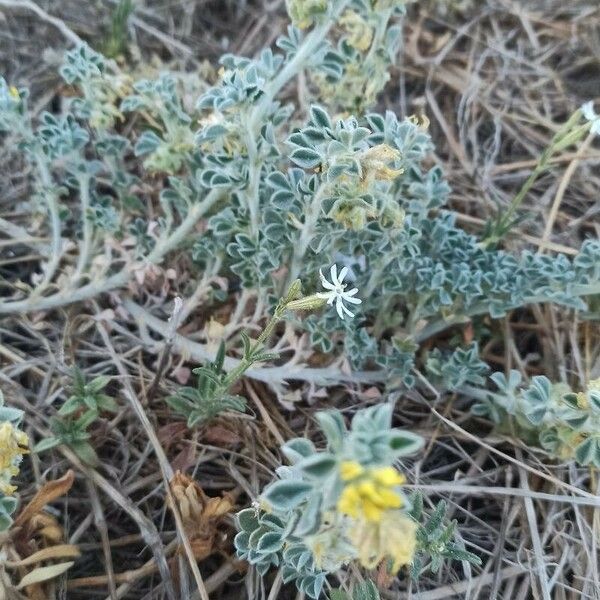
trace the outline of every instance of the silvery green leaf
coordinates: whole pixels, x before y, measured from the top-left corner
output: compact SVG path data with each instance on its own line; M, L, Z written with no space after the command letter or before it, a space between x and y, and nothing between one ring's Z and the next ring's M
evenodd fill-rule
M393 452L394 456L398 457L403 456L417 452L423 445L424 443L423 437L408 431L394 430L388 434L388 442L390 447Z
M321 524L320 517L320 513L322 501L321 494L313 493L303 510L300 518L293 532L294 536L300 538L315 533Z
M338 452L342 447L344 438L347 432L343 418L339 412L335 411L325 411L316 413L315 417L326 438L329 448L334 452Z
M238 532L234 538L234 545L239 555L242 555L248 551L249 547L249 543L250 533L247 531Z
M255 530L259 525L258 518L256 512L253 508L249 508L241 511L237 514L237 520L240 527L243 531L247 532L251 532Z
M276 553L283 547L284 541L279 533L271 532L263 535L258 542L257 547L257 551L264 553Z
M154 152L163 142L158 135L151 131L144 131L138 140L134 148L135 155L140 156Z
M578 463L583 466L592 465L600 469L600 436L596 435L587 438L575 448L575 457Z
M262 494L262 498L272 506L276 510L285 511L290 510L296 507L306 499L313 488L312 484L307 483L299 480L286 480L275 482L268 486Z
M281 448L282 452L291 463L295 464L302 459L313 455L316 451L313 443L309 440L305 438L295 438L285 443Z
M318 479L323 479L329 476L335 468L337 464L337 460L333 455L326 453L318 453L303 459L296 464L296 467L304 474L311 478Z
M380 595L378 590L375 584L372 581L368 580L364 582L357 585L356 586L353 591L352 600L380 600Z
M315 167L319 165L321 161L321 157L319 153L315 151L308 148L298 148L293 151L290 155L290 160L301 167L306 169L310 169Z
M310 113L311 121L319 127L331 129L332 125L330 118L325 109L317 105L312 105L310 109Z

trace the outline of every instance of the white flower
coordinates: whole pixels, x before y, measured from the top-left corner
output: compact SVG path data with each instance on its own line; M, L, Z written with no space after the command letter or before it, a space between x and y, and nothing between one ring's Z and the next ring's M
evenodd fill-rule
M589 101L581 107L582 114L588 121L592 123L590 131L593 134L600 136L600 116L595 111L593 105L593 101Z
M345 312L351 319L355 315L345 306L344 302L357 305L363 303L360 299L353 297L358 293L358 289L354 288L345 292L347 284L342 283L349 270L348 267L342 267L338 277L337 265L333 264L330 270L331 282L327 281L321 270L319 271L322 285L328 291L316 294L321 298L327 299L327 304L332 306L335 301L336 311L342 320Z

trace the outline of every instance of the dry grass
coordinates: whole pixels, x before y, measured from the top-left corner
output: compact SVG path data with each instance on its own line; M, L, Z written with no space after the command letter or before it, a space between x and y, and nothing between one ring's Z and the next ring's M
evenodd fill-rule
M162 336L138 323L110 297L50 312L0 320L0 384L9 402L27 410L27 433L37 436L46 432L54 401L65 396L67 367L77 363L88 375L117 374L109 388L123 410L95 429L94 442L102 461L97 470L86 467L67 449L31 458L22 474L21 496L28 499L42 483L74 468L78 478L69 496L52 504L69 540L83 551L57 598L174 598L178 587L205 591L183 597L267 599L268 593L231 557L232 520L223 524L220 546L180 583L183 564L195 565L183 525L167 508L168 481L177 468L192 474L211 497L230 491L241 505L254 498L281 461L277 448L282 439L315 429L310 414L320 406L358 407L372 401L373 387L350 380L323 399L310 371L299 373L292 389L304 399L292 413L284 409L272 391L282 373L256 369L242 385L251 409L247 416L221 420L194 432L169 419L163 398L177 387L177 377L201 358L203 326L207 318L199 292L194 310L167 353ZM600 97L600 9L596 0L475 1L463 11L440 12L439 2L423 0L410 9L404 53L381 105L405 115L424 111L430 118L438 156L453 186L452 203L465 227L480 230L488 218L513 197L558 126L584 101ZM572 600L600 598L600 489L597 476L568 464L553 464L543 453L510 440L490 436L488 425L469 416L465 398L439 396L428 388L422 396L415 391L398 402L397 423L420 432L427 439L426 452L411 467L414 485L448 501L466 547L484 558L482 569L456 562L412 589L404 578L384 597L432 600L439 598ZM132 63L164 62L174 69L192 71L226 51L249 54L273 40L286 24L282 2L148 0L131 21ZM41 108L56 101L56 67L63 51L77 37L98 41L100 26L108 23L112 2L0 0L0 70L12 81L33 86L34 105ZM572 312L544 306L516 312L500 323L490 323L491 335L483 354L495 369L519 369L526 378L538 373L579 386L600 373L599 326L580 322ZM564 153L536 184L523 209L532 216L506 242L512 250L535 247L540 252L575 252L584 238L600 235L600 147L589 142L579 154ZM17 167L0 179L0 218L20 223L24 175ZM26 277L40 260L46 240L32 240L30 254L12 263L7 235L0 239L0 274L16 269ZM165 323L167 317L160 294L146 289L133 298ZM252 327L252 313L238 315L240 325ZM286 589L268 598L293 598L296 592ZM175 282L168 294L180 291Z

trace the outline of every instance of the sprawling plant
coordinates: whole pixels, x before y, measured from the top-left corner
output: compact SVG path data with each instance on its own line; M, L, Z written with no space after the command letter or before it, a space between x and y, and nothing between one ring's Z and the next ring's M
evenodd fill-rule
M524 252L519 257L496 249L457 227L453 213L444 209L449 189L439 166L431 166L432 144L423 121L370 112L374 99L387 80L387 69L399 48L404 0L337 0L330 2L295 0L287 3L293 23L277 42L278 51L264 50L254 59L224 55L219 80L194 103L183 97L177 76L165 72L153 80L135 80L122 74L114 63L84 45L68 52L61 72L66 82L80 91L58 115L45 113L34 119L27 108L27 91L0 82L0 126L31 166L31 212L46 215L51 241L42 254L49 257L39 271L2 284L13 292L3 291L0 313L51 308L97 296L158 271L166 256L176 248L187 249L194 261L196 277L220 275L239 282L258 302L257 318L264 317L284 289L298 277L310 288L317 282L318 272L336 261L348 268L347 280L360 289L363 302L354 321L340 320L330 310L295 323L307 332L313 349L334 354L341 348L354 368L382 368L393 382L412 383L411 371L418 343L447 327L485 313L496 317L530 302L552 302L585 310L584 297L600 292L600 242L588 239L575 259ZM288 83L301 71L310 74L301 109L281 99ZM3 223L10 235L23 233L19 227ZM591 124L577 123L577 132Z
M243 510L238 516L240 532L234 539L238 554L256 566L259 573L264 575L273 566L280 567L284 582L295 581L299 589L312 598L319 598L328 576L354 561L371 570L380 565L394 575L402 566L411 565L411 573L417 578L427 567L437 570L444 558L478 562L478 558L457 545L454 539L454 524L444 523L445 507L441 503L431 515L425 515L420 495L413 502L401 492L405 478L394 466L395 460L419 450L423 440L413 433L391 428L393 405L381 404L355 413L349 431L340 412L317 412L316 417L327 442L326 449L319 451L311 441L305 438L292 439L281 448L291 465L278 468L279 479L266 488L255 507Z

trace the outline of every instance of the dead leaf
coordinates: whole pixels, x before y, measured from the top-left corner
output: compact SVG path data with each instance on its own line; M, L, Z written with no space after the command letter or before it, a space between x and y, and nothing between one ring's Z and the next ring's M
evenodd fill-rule
M70 469L62 478L45 483L23 510L19 513L14 522L14 527L20 527L30 521L34 515L40 513L47 504L64 495L69 491L73 484L74 480L74 472Z
M64 573L73 566L74 562L67 562L44 567L40 567L35 569L23 577L20 582L16 587L16 589L23 589L24 587L36 584L53 579Z
M216 550L217 542L217 535L223 518L234 510L234 500L230 494L225 493L220 497L208 497L196 481L178 471L170 482L171 489L181 515L185 532L191 543L195 558L201 561L209 556Z
M53 546L40 550L29 556L21 560L12 562L8 561L4 564L9 568L14 568L28 566L45 560L63 558L76 558L80 556L80 552L77 546L70 544L62 544Z

